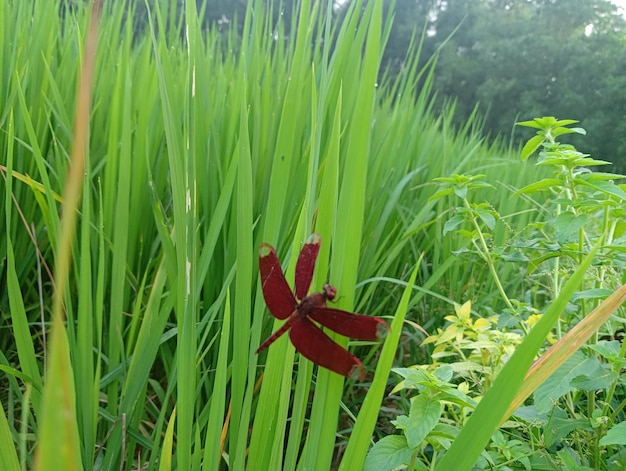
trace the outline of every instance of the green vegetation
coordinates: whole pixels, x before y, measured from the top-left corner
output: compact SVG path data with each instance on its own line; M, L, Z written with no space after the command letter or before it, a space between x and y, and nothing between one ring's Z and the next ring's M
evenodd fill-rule
M484 141L477 117L455 127L454 108L435 113L432 64L422 67L414 46L400 75L379 80L381 58L391 27L380 2L352 2L341 23L332 21L331 5L307 0L285 22L298 26L287 36L282 18L256 2L245 13L241 35L202 29L195 2L147 2L148 27L140 34L132 30L140 10L125 10L121 2L109 2L102 11L97 51L88 47L89 12L74 3L0 0L0 140L3 207L0 225L0 307L0 469L357 469L394 463L383 448L415 469L469 469L472 465L517 468L532 465L611 468L625 446L619 424L626 395L619 374L625 353L619 342L600 338L617 330L621 317L607 318L622 302L624 193L617 176L587 170L599 163L557 139L578 130L570 122L545 118L526 123L539 131L522 152L526 159L540 149L537 165L519 158L519 151ZM313 284L319 288L328 278L338 290L337 306L387 318L393 330L383 345L352 345L370 372L365 383L347 381L299 357L284 336L258 358L253 351L274 327L262 299L257 272L257 248L262 241L275 246L291 280L300 243L315 229L324 239ZM545 339L561 339L525 377L532 360L550 344ZM376 424L394 418L399 431ZM592 337L583 350L576 341ZM94 60L93 80L89 80L90 58Z
M571 136L571 143L595 155L606 156L614 165L614 171L626 172L626 122L622 119L626 96L622 92L626 87L626 57L623 53L626 42L626 19L611 0L382 0L384 17L393 15L393 27L389 31L381 63L381 74L395 75L406 67L407 45L417 38L421 41L419 67L423 67L436 54L435 76L432 86L438 97L435 104L437 113L453 99L457 110L453 117L455 125L462 127L478 108L481 114L481 125L491 137L499 136L518 145L532 136L522 128L512 126L514 122L547 115L577 118L588 132L587 137ZM211 25L226 37L231 26L242 32L246 3L220 0L195 0L207 6L199 11L204 25ZM271 14L274 22L280 18L286 34L290 36L296 22L290 20L298 0L264 0L264 4L273 6ZM134 21L138 27L148 28L144 3L139 1ZM350 1L336 2L335 16L341 20L350 6ZM146 0L152 5L160 0Z
M384 64L396 70L402 66L406 45L415 28L425 31L422 49L423 62L438 50L439 56L436 66L434 89L443 100L455 99L457 108L455 123L462 123L473 114L477 105L484 118L484 129L493 136L499 135L518 144L532 136L522 128L513 128L513 122L546 115L575 117L588 132L587 137L571 136L571 143L595 155L606 156L622 174L626 169L626 136L623 112L626 108L625 95L621 92L626 86L626 58L623 52L626 42L626 20L611 0L448 0L424 0L417 2L410 0L388 0L385 4L393 5L394 25L385 54Z
M625 458L626 435L622 432L624 385L620 372L626 351L620 342L600 339L597 332L626 298L626 284L618 289L625 264L623 208L626 192L612 181L624 176L588 171L588 166L606 165L557 140L560 136L585 131L569 127L577 121L544 118L518 124L539 130L521 151L524 160L540 149L537 164L551 168L554 174L518 190L514 196L534 195L540 217L520 233L510 233L504 244L494 244L492 234L498 222L508 219L489 206L474 202L476 192L489 186L477 176L456 175L437 179L444 187L430 199L453 197L463 202L446 222L445 231L454 231L460 240L470 240L469 248L459 253L464 257L481 261L496 282L497 292L507 306L500 311L487 308L475 309L478 318L472 319L471 301L455 308L455 315L447 316L445 325L423 343L434 344L430 363L411 369L398 370L405 380L395 389L416 391L407 416L401 415L394 423L403 434L384 437L371 449L368 469L394 469L394 465L411 462L411 469L469 469L477 462L478 469L619 469ZM519 286L504 288L500 266L511 261L521 263L528 269ZM555 344L530 366L546 339ZM623 322L623 318L614 317L607 325ZM490 445L483 451L481 445L491 439ZM588 348L578 350L590 338ZM503 426L495 435L491 433L499 425ZM532 399L520 407L532 393Z

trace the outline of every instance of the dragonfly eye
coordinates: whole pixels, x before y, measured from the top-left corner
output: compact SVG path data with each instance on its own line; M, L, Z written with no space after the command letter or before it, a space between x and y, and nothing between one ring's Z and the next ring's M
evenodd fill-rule
M333 300L336 296L337 293L336 288L328 284L324 284L323 289L324 296L329 300Z

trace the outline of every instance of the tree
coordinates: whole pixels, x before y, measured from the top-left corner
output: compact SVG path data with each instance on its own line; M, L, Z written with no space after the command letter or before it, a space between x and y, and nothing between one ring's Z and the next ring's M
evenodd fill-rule
M423 62L448 40L439 53L435 77L435 89L442 99L457 99L458 122L464 122L478 104L485 117L485 130L492 134L510 135L515 121L546 115L578 119L588 132L583 146L596 157L611 160L619 167L626 168L626 157L620 157L626 149L626 137L623 113L626 104L623 92L626 81L626 59L623 53L626 40L626 23L610 0L445 0L396 0L394 26L390 37L385 59L387 64L401 64L408 41L410 31L426 28Z

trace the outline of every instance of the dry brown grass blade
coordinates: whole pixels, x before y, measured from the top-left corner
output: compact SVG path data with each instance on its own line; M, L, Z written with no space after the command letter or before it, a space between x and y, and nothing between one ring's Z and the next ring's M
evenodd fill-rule
M626 301L626 285L623 285L611 295L533 363L527 374L523 385L515 399L504 417L509 417L549 376L589 339L620 305Z
M99 31L99 22L102 5L102 0L94 0L89 27L86 39L75 113L75 120L70 164L63 196L61 230L55 270L56 290L53 302L53 318L49 353L50 363L47 373L39 440L40 444L36 451L35 470L83 470L77 421L74 379L69 354L68 340L64 324L64 299L71 263L71 247L75 237L79 204L82 191L88 141L90 107L92 84Z

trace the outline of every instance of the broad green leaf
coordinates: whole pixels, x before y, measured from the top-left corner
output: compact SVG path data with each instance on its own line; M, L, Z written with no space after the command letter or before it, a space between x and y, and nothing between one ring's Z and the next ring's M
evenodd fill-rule
M574 389L570 383L573 378L580 374L584 374L585 356L580 352L575 352L572 356L567 359L535 392L533 396L535 406L539 412L547 412L559 398Z
M462 215L458 214L457 214L445 222L443 230L443 235L445 235L449 232L453 231L460 225L465 221L465 219Z
M468 186L464 185L462 186L454 186L453 188L454 192L458 197L462 199L466 199L467 197L468 190Z
M552 135L555 137L562 135L576 133L580 134L584 134L586 133L583 128L569 128L559 127L551 130Z
M554 126L568 126L572 124L575 124L579 122L578 120L566 119L562 120L557 120L554 122Z
M406 419L402 421L398 417L398 427L403 429L407 440L408 446L412 449L417 448L425 439L439 421L443 408L443 404L438 400L425 394L421 394L412 399L410 414Z
M608 289L604 288L596 288L594 289L583 290L576 293L572 298L572 302L582 299L606 299L609 295L613 293L613 290Z
M367 456L363 470L366 471L389 471L397 469L403 465L407 465L411 461L412 450L408 447L406 439L403 435L388 435L379 440L371 449Z
M454 190L451 188L446 188L437 192L428 199L429 202L432 201L448 196L454 193Z
M621 342L617 340L607 341L602 340L595 344L589 345L588 348L596 352L604 358L613 362L617 361L621 358L620 354L621 348Z
M572 450L567 447L562 449L557 452L557 456L561 462L561 468L565 471L597 471L592 468L585 466L581 466L581 465L576 458L576 453Z
M494 229L496 224L496 220L494 216L490 212L481 210L477 210L478 214L480 218L483 222L490 230Z
M559 214L553 222L555 233L555 237L559 242L564 243L577 239L579 230L584 226L588 218L587 214L576 215L568 211Z
M583 419L576 419L567 415L564 410L560 409L549 414L551 415L545 427L545 434L546 446L551 447L559 441L567 437L573 430L584 430L590 428L589 420Z
M617 380L619 375L613 371L609 365L600 363L600 361L596 358L588 358L584 365L585 371L583 374L575 377L571 380L571 386L576 389L584 391L593 391L606 390Z
M623 201L626 201L626 192L618 186L611 182L607 181L591 181L587 179L578 179L579 182L590 187L600 191L605 194L614 196L618 198Z
M623 421L609 429L606 435L600 439L599 443L601 446L622 445L622 446L626 445L626 421Z
M519 126L529 127L538 129L542 129L545 127L539 123L538 123L536 119L533 120L527 121L518 122L514 123Z

